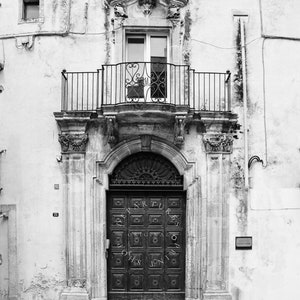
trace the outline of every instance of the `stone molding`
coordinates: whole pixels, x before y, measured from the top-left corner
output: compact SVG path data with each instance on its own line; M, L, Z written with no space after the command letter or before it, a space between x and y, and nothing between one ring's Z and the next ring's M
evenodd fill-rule
M88 141L88 134L84 133L85 134L79 134L61 133L63 134L59 134L59 138L58 139L61 145L62 151L64 153L85 152L87 143Z
M233 138L232 135L220 133L219 134L215 134L209 133L211 134L204 134L203 136L203 140L205 148L206 153L228 153L228 154L232 153Z
M71 287L82 288L86 288L86 279L78 278L72 278L68 280L68 286Z

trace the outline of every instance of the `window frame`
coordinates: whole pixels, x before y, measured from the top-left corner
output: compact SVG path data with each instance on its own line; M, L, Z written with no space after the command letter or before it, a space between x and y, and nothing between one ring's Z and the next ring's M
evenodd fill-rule
M44 6L44 0L23 0L19 0L19 24L28 23L39 23L44 22L43 10ZM38 6L38 11L39 13L37 18L25 18L26 12L25 13L26 7L26 1L29 5L31 1L32 3L36 2L40 3L36 6Z
M170 30L167 28L148 28L141 30L142 29L129 30L125 30L124 34L123 55L123 62L134 62L128 60L128 39L133 37L140 38L144 38L145 44L144 42L145 47L144 52L144 60L141 62L147 62L147 73L150 74L151 72L151 37L166 37L166 66L167 82L170 82L170 72L168 71L170 63L170 48L171 50L170 43ZM146 92L147 86L144 86L144 90L143 97L133 97L136 98L144 98L146 102L152 102L148 100L151 98L157 98L150 95L153 95ZM170 85L168 84L165 92L167 97L158 97L157 99L162 98L168 99L170 92ZM140 93L136 93L137 95Z
M166 37L167 39L167 53L166 57L167 59L167 63L170 63L171 57L170 33L170 28L168 27L161 27L137 28L133 27L131 28L124 28L123 39L124 43L123 44L123 50L122 61L125 62L127 61L128 53L128 36L136 36L136 37L140 36L145 36L145 62L150 62L151 56L150 44L150 40L151 36L157 36Z

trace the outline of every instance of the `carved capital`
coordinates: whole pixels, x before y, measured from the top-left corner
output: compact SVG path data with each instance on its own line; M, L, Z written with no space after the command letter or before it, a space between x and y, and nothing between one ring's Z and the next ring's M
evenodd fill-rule
M76 152L85 152L87 141L88 143L88 134L79 134L61 133L63 134L59 134L59 139L58 139L60 143L62 148L62 152L71 152L69 153Z
M68 280L68 285L69 287L84 288L86 287L86 279L78 278L72 278Z
M203 139L204 144L206 152L209 153L231 153L232 151L233 138L231 135L225 134L204 134Z
M174 134L174 143L179 146L183 145L184 141L185 130L186 118L183 116L177 116L175 117Z
M117 128L116 117L114 116L108 116L106 117L107 131L107 142L111 145L109 146L114 146L117 142Z

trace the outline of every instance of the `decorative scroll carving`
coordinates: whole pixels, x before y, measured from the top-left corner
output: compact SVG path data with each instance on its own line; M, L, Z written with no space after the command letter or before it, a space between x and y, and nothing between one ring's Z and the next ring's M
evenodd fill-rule
M116 130L116 121L115 116L111 116L107 117L107 142L111 145L109 146L113 146L117 143Z
M159 155L147 152L142 152L130 156L124 159L115 169L110 177L110 186L118 185L122 185L126 186L130 185L139 186L146 186L150 185L155 186L182 186L183 182L183 178L182 177L177 170L170 161Z
M174 6L170 6L168 10L167 20L168 19L179 19L180 17L180 8L176 6L172 7Z
M73 287L81 288L85 288L86 286L86 279L84 279L72 278L68 280L68 286Z
M205 149L207 153L231 153L232 151L233 138L231 135L225 134L206 134L203 136L203 140L205 147Z
M174 7L178 7L181 8L187 5L189 1L190 0L170 0L170 6Z
M174 132L174 142L175 144L180 146L183 145L184 141L185 125L185 117L181 117L176 117L175 121Z
M62 148L62 152L84 152L86 148L86 145L88 141L88 134L76 134L62 133L64 134L59 134L59 141L61 145Z
M118 4L117 2L115 6L114 7L114 11L115 17L120 18L128 18L128 16L126 12L125 7L120 1Z
M155 9L157 2L156 0L139 0L138 2L140 7L141 6L143 9L143 11L145 15L149 15L153 12L152 11L154 7Z

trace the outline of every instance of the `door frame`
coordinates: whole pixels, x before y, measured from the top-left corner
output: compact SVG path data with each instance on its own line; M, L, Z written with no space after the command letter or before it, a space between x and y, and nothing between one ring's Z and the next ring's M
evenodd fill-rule
M201 186L202 182L197 171L197 166L195 161L188 161L178 148L173 144L155 136L151 136L149 151L162 155L171 161L183 177L183 190L186 191L186 223L185 292L186 290L185 299L200 299L201 297L203 282L203 276L205 272L204 266L206 266L206 234L205 201L201 201ZM88 275L88 282L92 282L89 289L93 300L107 300L107 270L106 251L108 244L106 237L107 228L106 219L106 193L109 189L109 176L120 161L131 154L143 151L145 142L148 136L139 136L117 146L100 161L96 161L96 166L94 178L92 185L91 222L90 221L91 242L91 256L88 263L88 268L90 271ZM203 164L201 172L205 172L206 165Z

